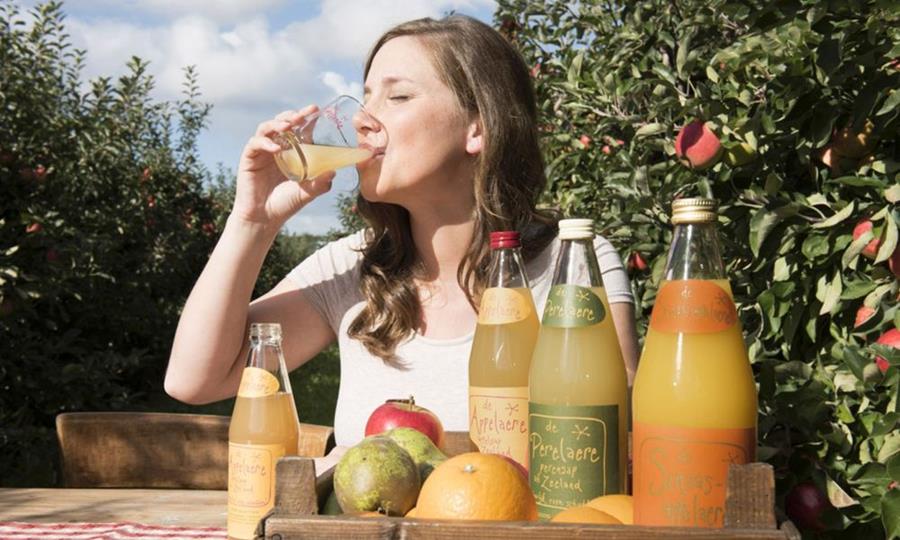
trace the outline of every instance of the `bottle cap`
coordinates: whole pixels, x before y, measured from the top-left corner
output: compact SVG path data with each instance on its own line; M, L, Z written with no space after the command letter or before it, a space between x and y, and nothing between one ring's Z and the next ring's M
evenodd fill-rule
M516 231L498 231L490 233L490 249L511 248L516 248L520 247L520 234Z
M594 235L592 219L563 219L558 222L559 232L559 237L561 240L592 239Z
M250 330L250 339L269 340L281 340L282 333L280 323L251 323Z
M700 223L715 222L717 219L717 210L718 204L715 199L707 198L688 198L684 199L676 199L672 204L672 220L673 224Z

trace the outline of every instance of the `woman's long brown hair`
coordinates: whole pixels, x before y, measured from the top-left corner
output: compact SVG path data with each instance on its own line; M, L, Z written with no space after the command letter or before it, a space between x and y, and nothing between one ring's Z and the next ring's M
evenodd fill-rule
M538 141L536 102L527 67L518 52L494 29L470 17L454 15L439 20L427 18L403 23L386 32L373 47L365 66L367 76L373 58L385 43L400 36L416 36L430 52L438 74L454 93L462 110L481 121L483 146L477 161L474 179L474 233L457 275L458 281L475 310L487 281L490 259L489 232L500 230L519 230L523 235L523 258L530 261L545 248L555 235L555 218L536 209L537 202L547 183ZM361 289L367 303L348 328L348 336L362 342L369 352L391 365L403 367L395 354L396 346L423 326L422 308L414 279L423 272L411 233L408 211L398 205L368 202L359 195L357 203L358 212L370 227L361 268Z

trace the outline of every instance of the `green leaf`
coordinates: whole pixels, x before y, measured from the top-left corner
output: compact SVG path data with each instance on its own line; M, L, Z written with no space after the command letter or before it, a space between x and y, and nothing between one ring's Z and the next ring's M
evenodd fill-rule
M865 247L874 237L871 231L867 231L852 241L845 251L842 257L842 268L846 269L849 265L862 251Z
M894 110L900 103L900 91L892 90L890 94L882 106L875 114L879 116L887 114Z
M894 221L892 214L888 213L885 220L885 225L883 241L878 251L875 261L876 264L887 260L892 256L897 246L898 240L898 232L896 223Z
M658 123L650 123L644 125L635 132L635 137L639 138L646 137L659 134L664 132L668 129L664 124Z
M891 478L895 481L900 482L900 452L892 456L888 460L886 464L887 471Z
M715 84L719 82L719 76L715 69L712 65L708 65L705 70L707 76L709 80Z
M766 238L773 229L786 218L796 215L798 211L798 206L794 203L790 203L771 211L762 208L754 214L750 221L749 241L751 250L755 256L759 256L759 249Z
M850 201L844 208L828 218L822 221L813 224L811 227L817 229L831 227L840 223L852 215L855 209L855 201Z
M881 516L886 535L888 539L893 538L900 537L900 489L893 489L886 492L883 496L881 502Z
M897 203L900 199L900 184L895 184L890 187L884 191L884 195L886 200L891 203Z
M836 272L834 276L822 292L821 298L817 289L817 295L822 303L822 305L819 311L819 315L829 314L837 305L839 303L842 290L842 282L840 273Z
M579 51L572 60L567 73L567 81L570 85L577 86L580 78L584 55L584 51Z
M679 76L682 76L684 72L684 67L688 57L688 53L690 52L691 34L687 32L679 43L676 55L676 69Z

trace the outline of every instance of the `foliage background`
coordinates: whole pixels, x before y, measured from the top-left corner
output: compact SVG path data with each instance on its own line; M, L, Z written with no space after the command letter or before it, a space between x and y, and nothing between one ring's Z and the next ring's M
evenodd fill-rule
M823 515L824 537L877 538L900 534L900 490L888 486L900 479L900 434L898 430L898 355L885 355L893 365L883 376L873 364L873 340L898 323L897 282L886 262L897 246L898 148L900 13L889 1L680 1L584 2L500 0L494 22L530 62L540 102L550 189L546 199L569 215L593 217L628 261L638 302L639 334L644 335L672 232L668 217L671 200L681 195L715 196L720 202L720 237L759 388L759 457L775 465L779 508L792 487L806 480L818 485L838 508ZM735 167L723 161L703 172L681 165L673 150L678 128L697 117L710 123L728 150L747 143L756 151L749 163ZM815 157L830 143L833 130L850 125L860 131L867 118L873 122L876 141L868 157L826 165ZM883 243L875 262L858 255L872 234L852 242L852 229L863 216L870 216ZM854 328L856 310L864 304L876 310L874 316ZM644 272L634 254L650 263Z
M58 479L54 418L59 412L79 410L169 410L231 414L230 400L199 409L174 402L163 393L162 382L177 318L190 289L209 255L229 209L233 185L228 171L209 172L195 159L197 135L204 127L209 106L201 101L193 68L185 69L184 98L177 102L155 102L148 96L154 84L140 58L131 59L129 74L118 79L101 78L85 84L80 75L83 52L72 50L66 36L59 4L46 3L32 15L19 13L14 1L0 1L0 457L0 485L53 485ZM337 375L336 351L330 349L292 375L296 392L317 401L298 404L303 421L331 424ZM317 238L281 235L269 255L255 292L267 290L320 242Z

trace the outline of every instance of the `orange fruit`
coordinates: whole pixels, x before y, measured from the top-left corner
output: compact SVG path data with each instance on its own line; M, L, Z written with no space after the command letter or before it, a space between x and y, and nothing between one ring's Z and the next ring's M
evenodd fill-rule
M586 505L567 508L554 516L549 520L552 522L575 523L610 524L622 524L622 522L606 512L598 510Z
M605 512L619 520L621 523L629 525L633 524L633 500L630 495L617 494L598 497L586 503L586 506Z
M514 465L499 455L470 452L452 457L435 468L422 486L416 507L415 517L431 519L501 520L537 520L537 509L535 499L527 481Z

